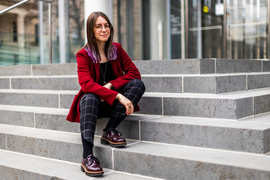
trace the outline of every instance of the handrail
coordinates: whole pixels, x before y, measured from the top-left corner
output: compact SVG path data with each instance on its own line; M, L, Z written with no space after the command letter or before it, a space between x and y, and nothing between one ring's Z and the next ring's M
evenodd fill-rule
M24 0L20 2L5 9L1 11L0 10L0 15L6 12L19 6L22 4L26 3L27 2L31 0Z
M38 1L43 1L48 3L48 18L49 34L49 60L51 64L52 62L52 25L51 27L52 21L51 23L52 19L51 14L52 8L52 4L51 6L52 0L40 0ZM0 10L0 15L5 13L6 12L10 11L10 10L15 8L31 0L24 0L20 2L5 9L1 11Z

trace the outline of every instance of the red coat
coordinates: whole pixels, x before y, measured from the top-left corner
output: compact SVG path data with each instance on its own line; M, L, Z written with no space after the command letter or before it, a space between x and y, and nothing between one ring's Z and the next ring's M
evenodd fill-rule
M82 96L86 93L91 93L95 94L111 105L112 105L118 92L116 91L122 87L132 79L141 79L141 75L140 75L139 71L130 58L119 43L113 43L117 50L118 59L111 61L112 68L116 79L109 82L115 87L115 90L111 90L106 88L102 86L97 83L100 77L100 72L99 63L93 63L92 59L88 55L84 48L76 54L77 64L77 70L79 82L81 88L78 94L75 96L67 117L67 120L73 122L80 122L79 105L80 100ZM134 111L138 111L140 110L137 104Z

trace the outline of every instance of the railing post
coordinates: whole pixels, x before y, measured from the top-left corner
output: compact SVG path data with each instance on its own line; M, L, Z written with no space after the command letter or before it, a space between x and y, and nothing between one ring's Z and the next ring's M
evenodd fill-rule
M51 2L48 2L48 18L49 34L49 61L51 65L52 63L52 15L51 11L52 7Z
M188 6L189 8L188 4L188 0L185 0L185 58L188 58L189 56L189 51L188 53L189 47L189 36L188 38L189 34L188 29L189 25L189 21L188 20L189 15L188 13L189 11Z
M268 31L268 43L267 41L268 49L268 59L270 59L270 25L269 27L270 21L270 3L268 0L268 12L267 10L268 14L268 23L267 27Z
M224 23L223 26L223 58L227 58L227 0L223 0L224 7L223 22Z

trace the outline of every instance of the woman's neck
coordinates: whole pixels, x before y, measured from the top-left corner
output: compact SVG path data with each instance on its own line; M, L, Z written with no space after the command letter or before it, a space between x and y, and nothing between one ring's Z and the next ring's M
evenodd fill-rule
M106 42L97 42L98 47L101 59L100 63L104 63L108 61L105 53L105 48Z
M105 53L105 48L106 42L97 42L98 48L100 53L103 52Z

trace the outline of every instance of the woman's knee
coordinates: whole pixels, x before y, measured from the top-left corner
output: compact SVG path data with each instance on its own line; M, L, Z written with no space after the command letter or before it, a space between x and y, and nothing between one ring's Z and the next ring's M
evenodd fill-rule
M99 97L96 95L92 93L88 93L84 94L80 101L80 108L86 105L92 104L94 106L98 106L100 102Z
M134 79L135 83L134 83L136 87L140 88L141 90L141 91L145 92L146 87L145 86L143 82L144 81L142 81L139 79Z
M135 79L131 80L128 84L129 84L129 87L136 87L140 89L141 91L145 92L145 86L143 82L144 81L142 81L139 79Z

